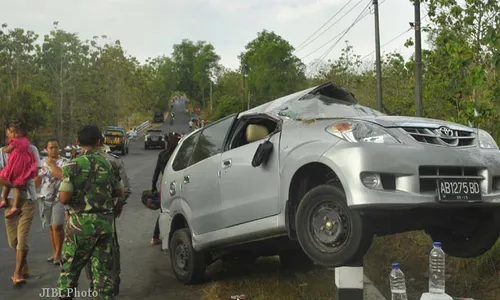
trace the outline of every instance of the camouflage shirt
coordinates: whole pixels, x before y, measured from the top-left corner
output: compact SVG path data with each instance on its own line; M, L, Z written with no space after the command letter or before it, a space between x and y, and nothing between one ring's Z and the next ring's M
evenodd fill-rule
M93 150L87 151L80 156L75 158L63 168L63 178L60 186L59 191L72 193L72 198L68 204L70 217L65 230L68 235L89 235L114 233L114 207L113 194L123 189L123 183L120 177L119 169L114 162L109 162L100 150ZM89 188L86 189L89 174L92 175ZM91 168L94 163L94 171L91 173Z

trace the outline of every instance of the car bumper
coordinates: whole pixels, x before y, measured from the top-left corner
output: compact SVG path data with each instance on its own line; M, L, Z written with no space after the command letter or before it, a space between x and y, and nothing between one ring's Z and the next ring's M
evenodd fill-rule
M165 142L163 141L148 141L147 143L146 141L144 145L146 146L157 147L161 147L159 146L163 147L165 146Z
M406 209L410 206L420 207L425 205L447 207L454 205L482 206L489 205L500 206L500 151L475 148L461 149L460 150L441 147L420 147L396 145L366 144L362 147L345 142L341 142L323 154L320 161L329 166L335 171L344 187L349 207L377 206L388 208L402 206ZM460 178L481 177L480 182L482 193L482 201L478 202L444 203L438 201L436 189L437 185L437 178L442 178L443 174L455 176ZM368 188L362 183L361 178L362 173L372 173L379 177L379 185L375 188ZM428 176L429 170L436 172L437 176Z
M110 144L106 145L113 151L118 150L122 150L120 149L126 148L125 145L108 145Z
M169 237L171 224L173 219L171 215L167 212L161 212L159 218L160 237L162 241L162 250L168 250L169 246Z

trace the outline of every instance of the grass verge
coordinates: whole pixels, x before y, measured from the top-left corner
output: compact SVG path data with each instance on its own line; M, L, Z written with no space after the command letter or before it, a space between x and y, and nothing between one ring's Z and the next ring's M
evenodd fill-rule
M399 262L406 277L408 294L410 299L419 299L422 292L428 291L428 255L432 247L432 240L422 232L409 232L411 233L400 234L377 238L371 248L365 264L365 273L369 277L385 296L390 298L388 279L387 275L390 271L390 263ZM500 240L489 252L480 257L472 259L461 259L447 256L446 269L449 277L446 283L447 293L452 296L486 300L495 300L500 299Z
M334 291L334 271L321 269L308 272L285 272L279 269L279 258L262 258L253 265L226 264L218 263L211 267L208 273L212 281L202 286L201 296L203 300L212 300L231 299L231 296L245 294L249 300L271 299L276 300L310 300L333 299ZM431 248L432 242L428 236L421 232L408 233L376 238L365 259L365 273L386 298L390 300L390 291L388 281L391 262L400 262L406 276L409 299L419 299L422 293L427 290L428 254ZM447 262L447 272L451 275L447 281L447 293L454 296L470 297L474 299L489 300L500 300L500 242L486 254L478 258L472 259L460 259L448 257Z
M246 294L248 300L290 300L294 299L309 300L331 299L334 292L334 282L333 271L319 270L315 270L307 272L291 271L285 271L280 268L279 258L276 257L260 258L256 263L249 265L234 263L226 263L228 264L217 263L211 267L208 273L213 282L207 284L203 287L201 295L203 300L214 300L231 299L231 296Z

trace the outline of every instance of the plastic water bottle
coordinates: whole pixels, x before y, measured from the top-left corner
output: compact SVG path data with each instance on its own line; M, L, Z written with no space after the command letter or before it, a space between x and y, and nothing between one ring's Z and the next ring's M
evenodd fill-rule
M392 270L390 274L390 285L392 297L392 300L408 300L406 290L406 285L404 273L400 270L400 264L398 263L393 263L392 266Z
M441 242L434 242L434 248L431 250L429 258L429 294L445 294L445 254L441 247Z

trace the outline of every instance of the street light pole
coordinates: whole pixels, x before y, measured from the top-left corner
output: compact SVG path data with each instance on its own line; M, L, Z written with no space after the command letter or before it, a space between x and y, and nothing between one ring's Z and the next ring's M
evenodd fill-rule
M415 86L416 116L421 118L422 114L422 64L421 57L422 53L421 38L421 28L420 5L420 0L414 0L414 9L415 19L414 23L415 37L415 64L416 68L415 73Z
M375 27L375 31L376 63L376 67L377 89L377 105L379 111L383 111L383 105L382 80L381 59L380 34L379 19L378 0L373 0L374 9Z

